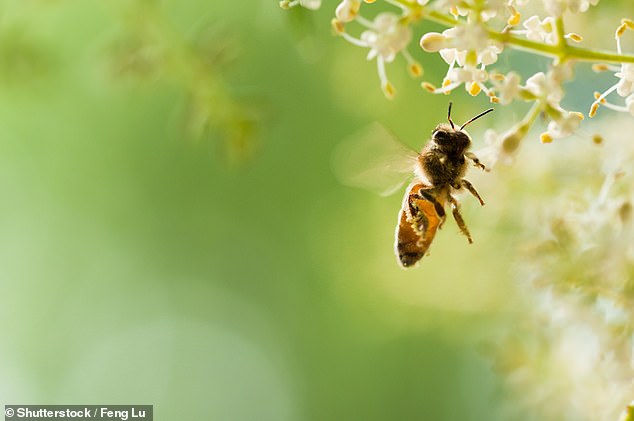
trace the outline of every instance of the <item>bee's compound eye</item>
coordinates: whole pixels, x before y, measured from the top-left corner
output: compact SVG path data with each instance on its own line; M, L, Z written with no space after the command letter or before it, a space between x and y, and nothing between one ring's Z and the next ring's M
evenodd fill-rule
M435 130L432 136L434 140L440 143L446 142L449 138L449 134L446 131L442 130Z

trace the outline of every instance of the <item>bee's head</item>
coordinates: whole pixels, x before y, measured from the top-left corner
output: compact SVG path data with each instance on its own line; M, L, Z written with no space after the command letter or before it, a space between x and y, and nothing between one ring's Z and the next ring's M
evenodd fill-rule
M459 129L452 127L447 124L441 124L437 126L432 134L432 140L449 155L459 154L463 153L471 145L471 139L467 133Z
M432 135L432 139L435 143L449 154L462 154L471 145L471 139L467 133L463 131L463 128L475 120L492 111L492 108L485 111L477 115L466 122L457 129L451 119L451 113L452 103L450 101L448 111L448 120L449 124L439 124L435 129Z

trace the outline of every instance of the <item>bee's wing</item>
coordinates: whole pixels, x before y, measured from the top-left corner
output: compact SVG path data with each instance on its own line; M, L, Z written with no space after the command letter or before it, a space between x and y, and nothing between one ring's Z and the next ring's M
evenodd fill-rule
M389 195L401 188L413 173L417 160L417 153L399 141L394 134L378 123L374 123L343 140L336 148L332 157L333 171L343 184L366 189L382 195Z

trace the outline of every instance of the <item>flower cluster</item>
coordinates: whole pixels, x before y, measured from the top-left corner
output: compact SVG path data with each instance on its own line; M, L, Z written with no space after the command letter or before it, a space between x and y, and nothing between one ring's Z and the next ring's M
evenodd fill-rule
M600 104L617 111L628 112L634 116L634 63L624 63L619 67L612 65L600 65L594 66L595 70L610 70L615 71L615 75L618 79L618 82L601 94L595 93L596 100L592 104L589 115L592 117L595 115ZM622 54L621 37L627 29L634 29L634 22L628 19L623 19L621 24L617 29L615 33L616 47L618 54ZM605 98L615 90L619 96L625 97L625 105L621 106L607 102Z
M526 0L382 0L394 10L375 14L373 19L366 18L376 0L342 0L336 7L332 25L336 33L352 44L368 50L367 60L375 60L381 87L387 97L392 98L397 91L387 76L386 66L400 56L404 57L412 75L419 78L424 70L408 50L413 39L413 23L423 20L446 26L445 31L423 33L418 40L423 52L437 53L447 65L447 71L440 85L425 81L420 84L424 89L435 94L448 94L462 86L471 95L487 95L491 102L507 105L517 100L534 104L526 116L507 133L506 154L510 143L521 141L535 120L535 114L547 117L546 128L539 137L543 143L569 136L577 131L585 115L577 110L566 110L560 105L566 94L563 83L574 78L574 65L582 61L595 63L595 70L613 70L619 81L603 93L596 93L588 116L594 116L600 104L613 110L634 114L634 55L622 52L621 38L626 30L634 28L633 20L623 19L616 32L616 49L614 53L582 48L576 45L584 40L581 34L565 32L563 15L567 13L582 13L599 4L599 0L545 0L530 3ZM517 49L528 53L552 58L550 70L523 76L518 70L502 73L494 69L499 57L510 49ZM300 6L315 8L321 2L314 0L296 0L281 2L283 7ZM625 99L623 106L607 102L608 95L615 91Z
M570 146L566 151L567 160L553 159L543 163L542 174L530 174L531 182L539 182L540 176L552 180L551 174L566 172L574 182L565 184L569 195L544 199L542 192L540 199L549 205L535 204L535 209L527 209L531 214L542 216L530 220L523 246L519 250L521 260L516 272L522 283L522 294L531 310L523 312L512 331L504 335L495 348L494 359L497 369L504 374L508 388L517 394L512 411L541 412L539 419L617 420L621 412L627 416L631 411L631 402L634 395L634 251L633 233L634 175L629 169L634 157L634 143L620 135L622 130L634 130L634 122L625 118L617 125L603 128L607 139L599 149ZM576 162L579 168L570 168L569 162Z
M406 49L412 38L412 31L409 25L406 13L408 9L403 8L400 14L388 12L380 13L371 21L359 15L360 1L356 0L344 0L337 8L335 12L336 16L332 22L333 28L346 40L355 45L368 49L367 60L376 60L378 73L382 90L389 99L394 96L395 90L387 76L385 64L393 62L399 53L408 61L410 74L415 77L421 76L423 72L422 66L414 60L410 53ZM357 38L346 31L345 25L353 20L363 27L364 30Z

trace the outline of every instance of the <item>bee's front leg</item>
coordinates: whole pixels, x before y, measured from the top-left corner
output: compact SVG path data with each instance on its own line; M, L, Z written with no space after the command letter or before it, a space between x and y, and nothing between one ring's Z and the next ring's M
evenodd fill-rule
M477 198L482 206L486 205L485 204L485 203L479 194L474 187L468 180L464 179L463 178L460 182L460 186L466 188L473 196Z
M470 152L465 152L464 156L469 159L472 160L475 166L482 169L483 170L487 172L491 170L488 168L483 164L481 162L474 153Z

